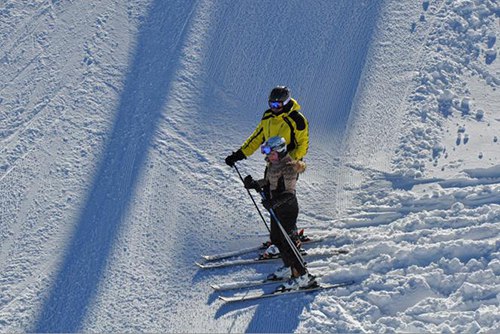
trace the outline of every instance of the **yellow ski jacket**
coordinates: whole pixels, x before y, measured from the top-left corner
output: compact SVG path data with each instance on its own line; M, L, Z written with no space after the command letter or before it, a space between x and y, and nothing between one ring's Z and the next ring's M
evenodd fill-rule
M261 120L252 134L248 138L241 147L242 153L247 157L253 154L265 141L274 136L281 136L287 141L287 151L293 160L302 160L308 151L309 141L309 129L308 122L304 115L299 112L301 107L296 100L292 99L293 105L289 110L275 116L270 109L265 111Z

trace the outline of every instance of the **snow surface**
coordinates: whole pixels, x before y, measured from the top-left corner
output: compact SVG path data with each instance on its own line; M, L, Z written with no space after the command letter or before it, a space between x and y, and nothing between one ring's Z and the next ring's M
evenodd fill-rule
M180 0L6 1L0 7L0 333L31 331L44 332L397 332L500 333L500 71L498 48L500 5L497 0L273 1ZM298 223L311 235L333 237L315 248L316 252L342 246L350 250L348 255L311 259L310 270L324 273L323 282L356 281L353 286L311 295L293 296L235 304L222 304L209 285L265 275L277 266L268 264L203 271L192 265L202 255L253 246L267 238L266 231L238 177L222 160L249 135L266 107L267 92L276 84L288 84L310 122L311 140L307 170L297 183L301 212ZM243 174L260 175L263 170L263 158L256 154L238 165Z

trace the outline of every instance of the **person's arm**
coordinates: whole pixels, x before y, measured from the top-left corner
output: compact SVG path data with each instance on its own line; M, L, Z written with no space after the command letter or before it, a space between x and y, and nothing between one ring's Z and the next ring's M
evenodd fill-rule
M300 160L304 158L307 153L309 145L309 127L307 119L300 112L296 111L291 114L291 118L292 118L294 122L296 147L290 154L293 160Z
M265 140L264 132L263 127L262 120L261 120L254 131L246 140L243 144L240 149L245 156L247 157L253 154L260 146Z

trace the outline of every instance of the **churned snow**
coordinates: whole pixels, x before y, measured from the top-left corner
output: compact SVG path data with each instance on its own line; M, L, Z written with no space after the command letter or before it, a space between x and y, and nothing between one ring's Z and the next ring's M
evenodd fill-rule
M29 2L9 1L0 4L0 332L289 332L344 333L399 332L492 333L500 331L500 69L498 55L500 5L496 0L348 1L220 1L104 0L87 2L38 0ZM276 84L288 84L310 122L310 149L306 159L309 168L298 180L299 224L311 236L329 237L325 242L308 246L318 254L337 247L349 249L349 255L309 258L310 271L322 273L321 281L331 283L354 280L355 284L340 289L225 305L210 288L210 284L263 276L277 268L273 263L202 271L192 264L202 255L254 246L267 239L265 228L235 171L224 164L224 157L237 148L251 132L265 110L268 91ZM258 153L238 165L240 172L258 177L263 173L263 157Z

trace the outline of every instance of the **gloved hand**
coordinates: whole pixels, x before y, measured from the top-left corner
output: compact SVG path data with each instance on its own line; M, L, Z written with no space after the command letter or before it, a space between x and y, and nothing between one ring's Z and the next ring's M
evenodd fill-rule
M232 167L234 166L236 162L241 160L246 159L246 157L241 150L242 149L240 149L235 152L234 152L225 158L225 162L228 166Z
M254 180L253 179L251 175L249 175L245 177L243 181L246 189L254 189L258 191L260 190L260 186L258 182Z
M262 204L266 209L266 210L270 211L269 210L273 209L273 204L271 200L267 199L263 199L261 203L262 203Z

